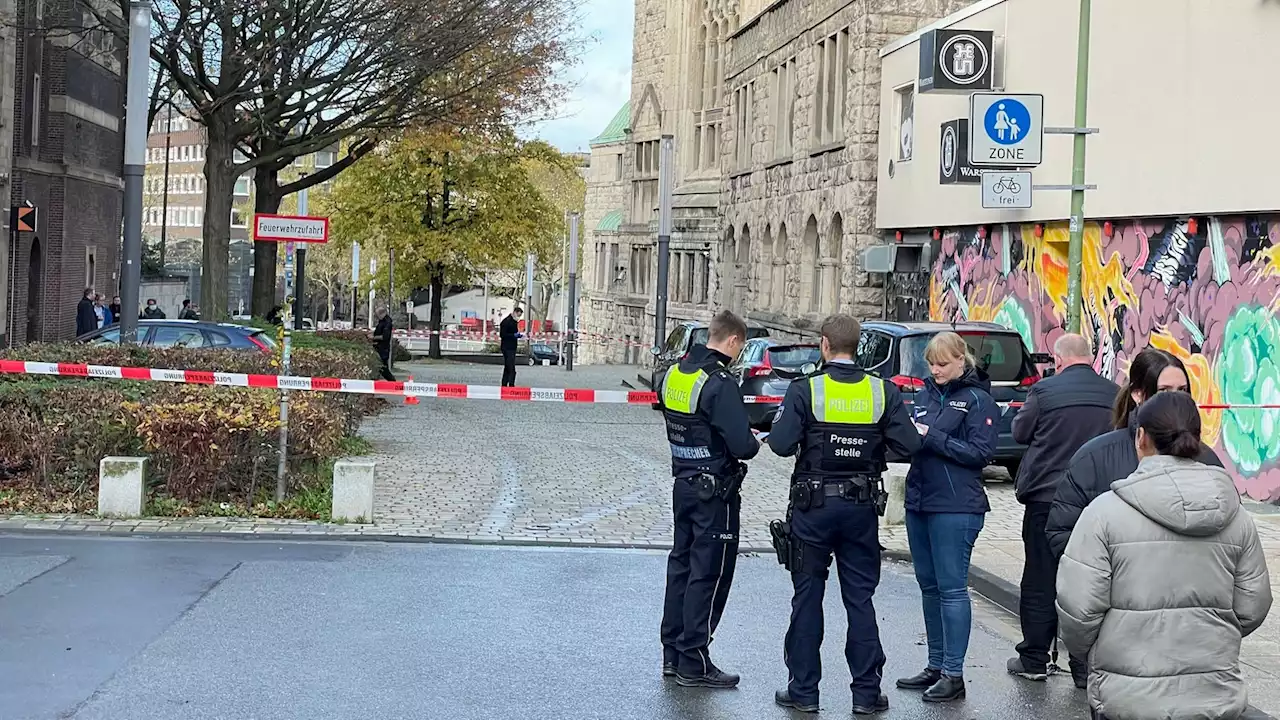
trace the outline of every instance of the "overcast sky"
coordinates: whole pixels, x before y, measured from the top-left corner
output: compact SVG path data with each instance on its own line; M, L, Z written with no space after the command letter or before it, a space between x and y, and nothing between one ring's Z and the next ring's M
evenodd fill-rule
M526 133L544 139L563 151L588 150L588 142L602 132L629 96L634 4L628 0L585 0L583 10L583 33L591 37L579 63L565 73L565 79L573 85L568 101L555 118L528 129Z

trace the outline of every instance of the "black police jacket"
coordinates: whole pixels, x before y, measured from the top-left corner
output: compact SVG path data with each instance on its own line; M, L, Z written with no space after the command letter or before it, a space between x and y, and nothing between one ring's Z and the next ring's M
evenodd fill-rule
M509 315L499 323L500 349L502 353L515 353L517 349L517 340L519 329L518 321L511 315Z
M1110 490L1113 482L1126 478L1137 470L1139 460L1136 447L1137 412L1130 412L1129 427L1115 430L1088 441L1076 452L1057 488L1046 522L1046 534L1052 550L1059 560L1063 556L1071 534L1085 508L1096 498ZM1201 452L1196 461L1202 464L1222 467L1222 463L1214 451L1202 443Z
M873 381L882 382L884 410L872 431L878 436L875 450L863 468L849 469L854 466L849 462L831 461L838 453L825 451L824 443L832 438L816 431L819 425L813 413L813 399L809 378L801 378L791 383L776 416L768 441L774 452L783 457L798 456L792 480L815 478L837 479L859 473L878 474L887 469L886 459L906 459L921 448L921 438L912 421L899 390L891 383L872 377ZM858 383L868 375L853 363L833 362L825 365L822 372L834 381L842 383ZM830 468L824 468L822 459L827 456Z
M703 345L695 345L678 365L681 372L690 373L701 370L708 375L692 415L674 412L664 407L664 415L673 456L672 467L673 476L679 479L692 477L703 473L720 476L737 469L738 461L751 459L759 452L759 442L752 433L740 388L725 368L732 359ZM664 374L657 391L661 400L666 380Z
M1119 388L1111 381L1098 375L1088 364L1069 366L1058 374L1040 381L1030 389L1024 404L1012 421L1012 434L1015 441L1028 446L1018 470L1015 487L1018 500L1027 503L1052 501L1060 480L1075 452L1088 441L1111 430L1111 409Z

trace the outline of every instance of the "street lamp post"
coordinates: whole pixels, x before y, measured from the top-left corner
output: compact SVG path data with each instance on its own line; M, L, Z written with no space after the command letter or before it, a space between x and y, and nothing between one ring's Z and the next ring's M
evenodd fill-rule
M123 230L123 258L121 276L122 315L120 337L121 344L131 344L137 342L138 310L141 276L141 243L147 123L151 22L151 6L147 0L129 0L129 33L125 130Z

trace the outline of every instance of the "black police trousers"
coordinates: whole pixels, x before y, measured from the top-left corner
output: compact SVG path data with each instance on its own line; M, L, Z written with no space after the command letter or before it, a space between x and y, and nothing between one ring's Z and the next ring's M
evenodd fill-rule
M661 625L664 664L675 664L679 674L686 677L702 676L712 669L708 648L725 606L734 575L739 544L740 496L736 491L727 502L718 497L699 501L695 482L676 478L673 489L674 543L668 559L664 613Z
M818 704L821 671L820 648L823 638L823 598L830 560L834 553L848 628L844 653L852 676L851 688L854 704L875 705L879 697L885 657L880 640L872 599L880 579L881 555L878 533L878 516L872 503L861 503L837 497L826 497L822 507L794 511L790 521L793 539L803 543L803 566L792 574L794 592L790 625L785 637L785 661L789 671L788 689L791 697L801 704Z

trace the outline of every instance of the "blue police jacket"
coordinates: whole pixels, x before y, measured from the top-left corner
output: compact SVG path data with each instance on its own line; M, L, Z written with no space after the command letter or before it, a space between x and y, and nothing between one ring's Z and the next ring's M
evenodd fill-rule
M941 387L932 379L927 379L924 391L917 394L913 415L915 422L928 426L921 449L913 458L907 478L905 508L910 511L932 513L986 513L991 509L982 482L982 471L994 456L999 434L1000 409L990 394L990 381L975 370L969 370L965 375Z

